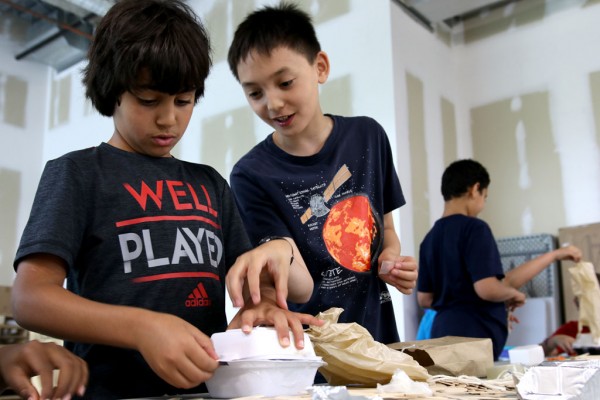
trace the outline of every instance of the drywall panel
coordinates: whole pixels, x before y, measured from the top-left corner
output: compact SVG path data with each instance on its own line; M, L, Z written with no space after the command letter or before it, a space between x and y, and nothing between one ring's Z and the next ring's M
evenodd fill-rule
M590 89L592 101L592 107L593 117L595 125L595 140L596 148L600 150L600 71L597 71L590 74Z
M0 213L0 283L12 282L13 270L12 265L14 258L17 241L15 234L17 227L17 211L21 194L21 172L0 167L0 209L4 211Z
M51 88L50 101L49 124L49 128L52 129L58 126L69 123L69 121L71 98L71 75L66 75L64 78L53 80Z
M13 75L9 75L4 78L0 75L0 85L4 86L4 90L0 90L1 97L0 100L0 113L2 116L5 123L22 128L26 128L26 122L25 113L28 89L28 82Z
M458 156L457 147L457 135L455 109L454 104L443 96L441 99L441 113L443 140L444 166L448 166L452 162L456 160Z
M535 233L555 233L558 227L565 225L565 213L563 199L561 192L563 187L560 162L552 132L548 96L547 92L538 92L496 102L472 109L471 114L474 158L481 162L489 171L491 179L488 201L482 216L488 221L497 237L525 235Z
M409 133L409 143L411 158L411 171L412 191L406 201L410 201L413 207L413 233L416 243L420 243L430 228L430 216L428 196L427 161L427 153L425 143L425 124L424 101L424 93L423 82L414 75L407 73L406 78Z
M355 115L352 105L353 92L350 75L345 75L338 78L328 80L326 85L322 85L320 99L323 112L331 114L348 116Z
M312 15L313 21L315 25L321 24L339 17L350 12L351 11L350 0L338 0L334 1L328 0L313 0L301 3L304 10L308 12Z
M212 166L223 176L228 179L232 167L239 159L255 145L256 141L256 136L253 125L253 113L250 107L242 107L237 109L205 118L202 122L202 130L201 137L202 145L198 150L201 152L199 157L203 163ZM186 135L193 135L198 134L195 132L187 132Z
M234 6L227 1L218 1L214 2L212 7L202 16L202 20L206 25L206 27L210 33L211 44L213 52L213 61L215 64L223 61L226 63L229 46L233 38L233 28L242 21L244 17L255 9L256 5L254 1L244 0L246 1L237 1ZM231 10L231 18L229 18L228 10Z

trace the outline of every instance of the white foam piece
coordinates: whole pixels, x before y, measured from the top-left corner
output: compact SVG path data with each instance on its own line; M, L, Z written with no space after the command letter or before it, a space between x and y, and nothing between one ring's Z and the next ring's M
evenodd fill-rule
M519 364L527 366L531 366L538 365L544 361L544 352L542 346L538 345L527 345L513 348L508 351L511 364Z

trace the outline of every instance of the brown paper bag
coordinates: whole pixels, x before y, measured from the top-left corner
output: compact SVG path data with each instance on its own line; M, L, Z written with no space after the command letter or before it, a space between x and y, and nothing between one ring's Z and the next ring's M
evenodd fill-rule
M600 286L592 263L586 262L581 262L568 269L571 276L571 282L574 295L579 299L579 324L578 333L580 333L583 326L588 326L595 344L600 345Z
M318 315L318 317L326 321L322 327L312 326L307 331L317 355L321 357L328 364L319 368L319 372L323 375L329 384L335 386L340 385L359 384L367 386L374 386L378 383L385 384L389 383L395 371L400 368L413 380L426 381L429 377L427 371L410 356L394 350L383 344L376 341L365 328L355 323L336 323L343 309L339 308L332 308Z
M410 355L432 375L446 375L455 376L466 375L480 377L487 377L487 369L494 366L492 340L488 338L472 338L453 336L447 336L440 338L390 344L390 348L402 351Z

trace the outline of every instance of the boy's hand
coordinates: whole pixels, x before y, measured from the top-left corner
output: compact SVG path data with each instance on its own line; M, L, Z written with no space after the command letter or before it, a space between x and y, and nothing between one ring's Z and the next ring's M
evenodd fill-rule
M415 287L418 276L418 268L415 258L408 256L401 256L397 257L391 262L380 256L379 259L379 277L385 282L399 290L402 294L410 295Z
M564 352L570 355L575 355L577 354L573 348L573 343L575 342L575 338L571 336L562 334L558 334L553 336L552 336L546 340L546 344L549 355L556 355L560 354Z
M511 312L515 310L515 309L524 305L526 300L526 295L518 290L514 288L514 294L512 298L506 301L506 305L509 312Z
M580 262L582 257L582 252L578 247L568 244L555 250L554 249L555 255L555 260L563 260L567 259L571 260L575 262Z
M218 366L218 356L209 337L187 322L173 315L161 313L153 313L152 318L147 318L137 331L136 338L137 348L154 372L168 383L178 388L190 389L196 386L212 377L213 373Z
M41 343L37 341L33 341L25 343L3 346L0 350L0 379L0 387L3 382L22 398L33 400L55 398L64 398L71 395L83 396L88 378L88 371L87 364L81 359L62 347L54 343ZM32 384L30 378L39 375L42 388L39 394ZM60 371L57 386L53 387L53 372L56 368Z
M513 311L509 311L508 314L508 326L509 332L513 330L515 324L521 323L520 322L520 320L515 316Z
M278 305L282 308L287 309L288 281L290 270L290 262L292 255L291 244L285 239L278 239L266 242L258 247L239 256L234 264L230 269L226 277L226 286L234 307L240 307L244 306L244 298L243 293L245 280L247 283L247 288L254 304L259 304L261 300L261 275L264 268L272 280L275 287L277 296L276 300Z
M309 314L297 313L279 307L276 303L273 297L263 291L263 296L262 301L258 304L246 304L236 315L229 324L228 329L238 328L247 333L251 331L253 326L263 325L274 326L277 332L281 346L286 347L290 345L290 339L289 334L291 329L293 335L296 348L301 349L304 347L304 340L303 325L313 325L320 326L325 322Z

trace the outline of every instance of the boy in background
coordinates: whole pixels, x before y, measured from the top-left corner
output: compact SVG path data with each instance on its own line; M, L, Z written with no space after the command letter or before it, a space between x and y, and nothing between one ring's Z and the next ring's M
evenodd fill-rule
M253 243L261 243L273 234L289 243L296 254L295 265L307 265L315 284L311 299L305 304L289 304L290 309L314 315L333 307L344 308L338 322L355 322L366 328L376 340L385 344L399 341L392 302L386 283L409 295L416 284L417 266L413 257L401 255L401 246L393 224L392 211L405 204L386 133L376 121L367 117L343 117L322 113L319 96L319 85L326 82L330 69L328 56L321 48L309 15L290 4L282 3L277 6L268 6L249 14L236 30L228 55L229 68L240 83L251 109L275 131L240 159L233 168L230 181L245 226ZM381 269L383 260L390 262Z
M42 343L35 340L24 343L0 346L0 393L9 388L23 399L33 400L67 398L71 395L84 395L88 377L88 371L86 363L81 359L62 347L54 343ZM31 378L40 375L41 391L40 394L31 382ZM53 373L55 369L59 370L59 377L56 388L53 385Z
M135 398L206 392L204 384L219 365L209 335L227 329L225 309L225 276L237 285L231 292L235 306L244 306L233 322L247 331L256 323L275 324L284 346L291 326L298 347L302 347L302 324L320 323L312 316L294 314L277 306L273 284L285 287L291 279L289 298L305 302L312 290L309 273L298 267L288 272L290 248L277 240L252 250L226 180L210 167L178 160L170 152L184 134L195 105L204 92L204 84L211 65L209 39L202 24L184 1L148 0L124 0L116 3L98 25L83 78L87 96L102 115L112 117L115 130L108 142L92 148L71 152L46 164L14 264L17 273L13 288L13 316L22 327L66 340L65 346L88 363L90 374L86 397L97 399ZM285 296L279 295L278 303L285 308ZM242 305L242 288L246 299L253 298Z
M525 294L517 290L555 261L564 259L581 260L581 251L575 246L562 247L537 257L504 274L497 245L489 226L477 217L485 206L490 178L485 168L476 161L467 159L454 162L447 167L442 176L441 189L445 202L443 215L425 237L420 247L420 275L418 281L418 302L421 307L434 309L436 313L431 329L431 337L456 336L492 339L494 360L501 354L508 336L508 312L524 304Z

